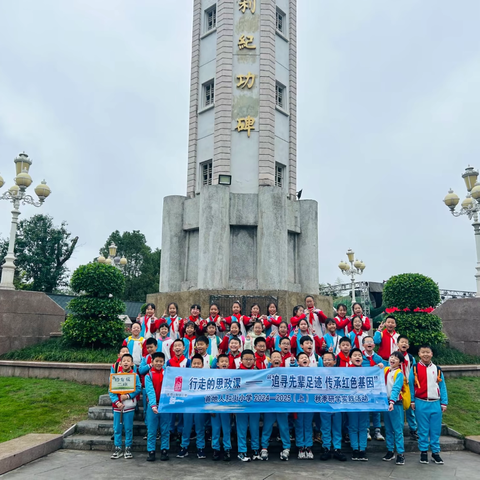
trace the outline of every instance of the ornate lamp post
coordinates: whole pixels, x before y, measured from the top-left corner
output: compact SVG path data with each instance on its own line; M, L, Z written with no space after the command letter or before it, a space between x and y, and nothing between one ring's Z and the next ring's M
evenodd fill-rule
M480 204L480 184L477 180L479 172L469 165L462 176L465 182L468 193L461 204L461 209L457 212L455 208L461 199L450 189L443 201L450 210L452 214L456 217L463 215L467 215L469 219L473 221L472 225L474 229L477 258L476 271L475 278L476 276L477 291L476 296L480 298L480 224L479 220Z
M113 265L121 270L127 263L127 259L123 256L120 258L117 254L117 246L112 242L109 247L109 254L106 259L102 254L97 259L98 262L103 263L110 265Z
M35 188L35 192L39 199L37 202L32 196L26 194L26 190L32 183L32 179L28 172L32 162L24 151L17 156L14 160L16 168L16 177L14 178L15 184L6 192L0 198L0 199L9 201L13 204L11 228L9 242L8 251L2 269L2 273L0 285L0 289L15 290L13 282L15 270L15 262L14 250L16 237L18 218L21 212L19 211L20 204L29 204L39 208L50 194L51 190L44 180ZM0 175L0 188L5 184L4 180Z
M349 249L346 253L349 263L341 261L338 266L344 275L350 275L351 279L352 297L352 303L356 302L355 295L355 275L362 275L363 271L366 266L363 262L364 261L354 260L354 256L355 254L353 250Z

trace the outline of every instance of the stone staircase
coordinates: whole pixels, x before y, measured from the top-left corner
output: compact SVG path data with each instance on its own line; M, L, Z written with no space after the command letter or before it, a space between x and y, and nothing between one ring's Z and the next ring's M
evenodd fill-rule
M107 451L113 450L113 442L110 438L113 434L113 413L109 396L101 395L97 406L89 408L88 419L77 423L74 434L65 438L63 444L64 449ZM142 403L140 400L140 409L135 413L134 422L134 437L132 451L146 452L146 442L143 438L147 431L146 427L143 421L143 412ZM445 424L442 429L441 444L442 451L455 451L464 450L464 440L449 435ZM410 439L408 427L404 427L405 440L405 448L406 452L418 451L417 442ZM371 440L368 444L368 452L386 452L385 442ZM274 440L270 442L269 451L274 454L281 451L281 443ZM176 452L179 448L179 444L175 441L171 441L170 452ZM314 443L314 454L320 453L320 444ZM346 452L352 451L349 445L342 445L342 450ZM190 450L195 451L195 442L193 439L190 443ZM232 438L233 444L232 449L236 454L236 439ZM207 452L212 449L207 441ZM296 451L293 443L292 449Z

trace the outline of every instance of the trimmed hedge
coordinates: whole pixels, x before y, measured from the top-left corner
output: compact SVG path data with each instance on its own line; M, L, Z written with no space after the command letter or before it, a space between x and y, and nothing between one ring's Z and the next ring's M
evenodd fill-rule
M422 308L435 307L441 302L438 285L430 278L420 274L400 274L389 279L384 286L383 293L383 304L387 307L396 307L402 310L409 307L412 310L416 308Z

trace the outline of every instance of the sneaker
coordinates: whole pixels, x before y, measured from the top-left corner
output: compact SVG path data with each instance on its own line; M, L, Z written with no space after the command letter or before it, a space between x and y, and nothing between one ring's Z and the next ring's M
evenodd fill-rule
M147 440L148 439L148 435L146 433L143 438L143 440Z
M261 454L259 450L255 450L253 451L252 460L262 460Z
M243 462L249 462L251 461L250 457L249 457L244 453L239 453L237 458Z
M402 454L398 454L396 460L396 465L404 465L405 463L405 456Z
M111 459L118 459L122 457L123 456L123 452L121 447L115 447L115 449L112 455L111 454Z
M319 432L314 435L314 439L313 439L315 443L323 444L321 443L323 443L321 433Z
M156 457L155 459L155 451L150 451L152 452L148 452L148 454L147 461L151 462L155 461Z
M183 458L188 456L188 449L186 448L181 448L179 452L176 457L179 458Z
M419 438L418 434L416 430L410 430L410 436L412 440L418 441L419 439Z
M388 451L386 455L381 459L384 461L388 461L386 462L393 460L395 456L394 452L390 451Z
M339 461L343 462L347 460L346 454L345 456L340 450L336 449L335 449L333 453L333 458Z
M374 434L373 439L379 441L385 441L385 439L381 432L379 428L376 428Z
M161 455L160 460L163 461L168 461L169 459L169 457L168 450L164 449L161 450Z
M329 449L325 448L323 453L321 454L320 459L322 461L327 461L332 458L332 453Z
M424 451L425 452L421 452L420 463L424 464L428 464L429 463L428 456L428 452Z
M197 448L197 458L199 459L203 459L207 458L207 457L203 448L199 448L198 450Z
M213 454L212 459L213 461L217 461L220 460L220 451L218 450L213 450Z
M133 454L132 454L130 446L125 448L124 458L127 459L131 459L133 458Z
M305 451L303 447L298 449L298 459L305 459Z
M312 451L311 447L307 447L305 450L305 459L314 459L314 455Z
M359 451L357 450L353 450L351 459L354 461L358 461L359 459Z
M349 435L347 432L344 437L344 443L349 444L350 444L350 440Z
M268 449L264 448L261 450L260 459L263 461L268 461Z
M224 453L223 457L223 461L229 462L231 459L231 454L230 450L225 450Z
M367 440L370 441L372 440L371 433L370 434L370 430L371 429L367 428Z
M289 459L290 450L288 449L284 449L280 454L280 459L284 461L288 461Z
M368 461L368 458L365 451L359 451L358 458L359 461Z
M435 464L444 464L444 462L442 458L440 457L439 453L432 453L432 458Z

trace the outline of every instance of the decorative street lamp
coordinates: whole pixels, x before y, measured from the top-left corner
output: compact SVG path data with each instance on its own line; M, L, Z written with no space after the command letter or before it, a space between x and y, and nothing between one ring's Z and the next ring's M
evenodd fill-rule
M120 258L117 254L117 246L112 242L109 247L109 254L106 259L102 254L97 259L98 262L107 264L108 265L113 265L121 270L127 263L127 259L123 256Z
M21 212L19 211L20 204L29 204L39 208L50 194L51 190L44 180L35 188L35 192L39 199L37 202L32 196L26 194L26 190L32 183L32 179L28 172L32 162L25 152L19 154L14 161L16 168L16 177L14 178L15 184L6 192L0 198L0 199L9 201L13 204L11 228L9 242L8 251L2 269L2 273L0 285L0 289L13 290L15 289L13 282L15 270L15 259L14 250L16 237L18 218ZM5 184L4 180L0 175L0 188Z
M455 208L461 199L450 189L443 201L447 206L455 217L463 215L467 215L469 219L473 221L472 225L474 229L476 247L477 261L475 278L476 276L477 291L476 296L480 298L480 224L479 220L480 204L480 184L477 180L479 172L469 165L462 176L465 182L468 193L462 203L460 211L455 211Z
M351 279L352 297L352 303L356 302L355 301L355 275L362 275L363 271L366 266L363 262L364 261L354 260L354 256L355 254L353 250L349 249L346 253L349 263L341 261L338 266L344 275L350 275Z

